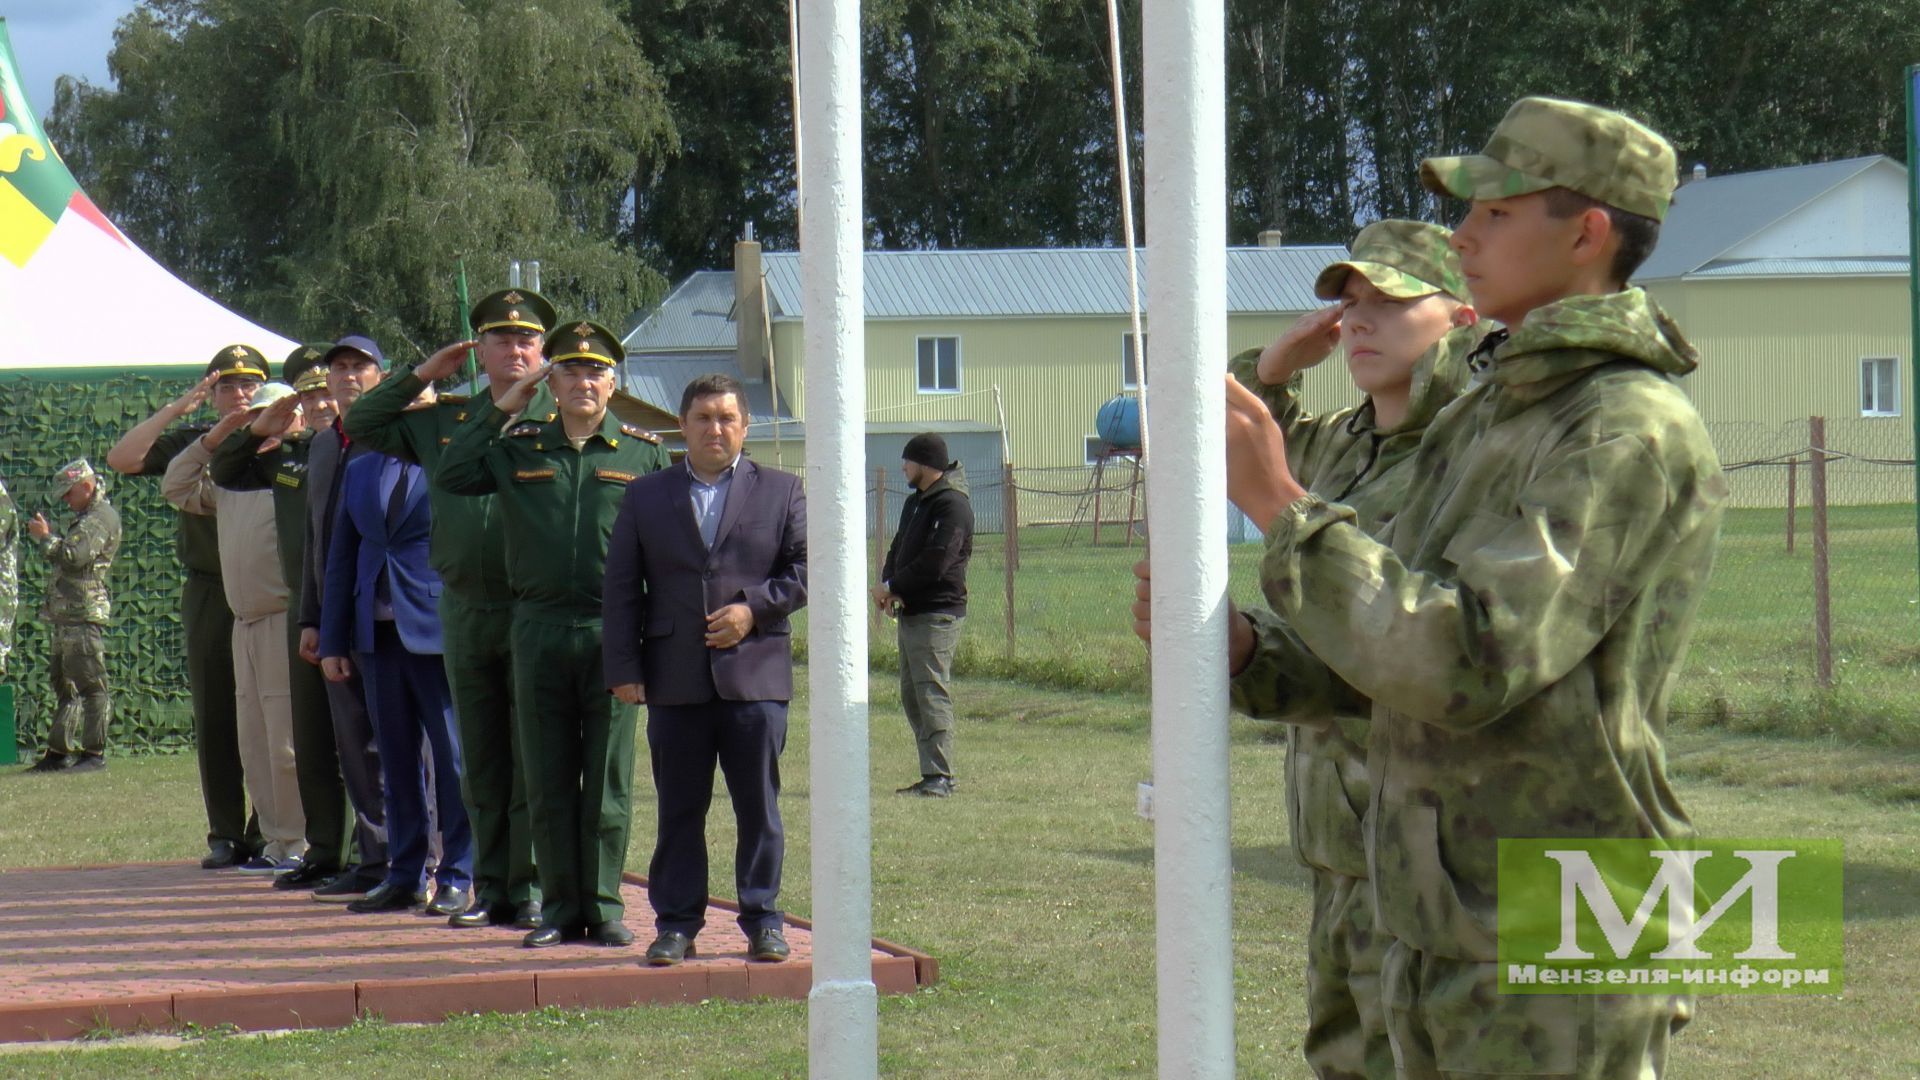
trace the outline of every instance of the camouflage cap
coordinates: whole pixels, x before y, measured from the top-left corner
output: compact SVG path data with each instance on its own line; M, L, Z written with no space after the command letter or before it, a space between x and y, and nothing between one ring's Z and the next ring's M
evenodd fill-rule
M257 390L247 406L247 411L254 412L261 410L297 393L294 387L282 382L268 382Z
M1464 303L1470 300L1457 253L1450 246L1451 231L1441 226L1420 222L1390 219L1373 223L1359 232L1351 246L1349 259L1329 264L1315 280L1315 295L1324 300L1339 300L1350 273L1358 273L1387 296L1407 300L1441 292Z
M311 370L320 370L324 379L325 366L325 355L330 346L326 344L304 344L296 347L282 362L281 381L296 386L304 374Z
M264 381L268 376L268 361L258 350L246 345L237 344L222 349L209 362L206 368L208 374L218 373L221 378L236 377L251 377Z
M85 458L78 458L61 467L56 473L53 482L53 495L63 495L76 485L85 481L97 480L96 472Z
M474 304L468 318L475 336L496 329L517 329L544 334L557 323L557 316L553 307L545 298L530 290L511 288L489 294Z
M617 335L603 326L589 321L580 321L557 329L545 339L544 353L551 364L584 363L611 368L625 358L625 350Z
M1617 209L1663 221L1677 183L1676 155L1666 139L1626 115L1588 103L1530 96L1513 104L1479 155L1427 158L1420 165L1421 182L1433 192L1470 200L1513 197L1562 186Z

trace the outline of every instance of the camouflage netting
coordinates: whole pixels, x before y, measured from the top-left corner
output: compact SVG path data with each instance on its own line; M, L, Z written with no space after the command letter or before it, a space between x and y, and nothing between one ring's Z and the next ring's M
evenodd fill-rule
M25 538L25 522L38 510L58 529L64 529L73 516L49 491L52 474L64 463L84 454L107 478L107 492L123 518L123 542L111 574L115 619L107 634L109 680L114 693L114 716L108 739L111 752L180 751L193 744L179 601L184 573L175 555L175 512L161 496L158 478L123 478L105 469L105 454L125 431L189 388L188 380L121 374L84 382L35 380L20 376L0 377L0 469L22 512L21 589L16 645L4 679L19 688L18 740L23 754L43 748L54 700L46 668L47 626L39 613L48 565Z

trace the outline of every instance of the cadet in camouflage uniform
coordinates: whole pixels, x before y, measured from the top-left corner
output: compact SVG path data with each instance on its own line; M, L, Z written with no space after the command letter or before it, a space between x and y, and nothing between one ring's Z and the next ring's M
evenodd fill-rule
M8 658L12 650L19 589L17 543L19 527L17 509L4 483L0 481L0 678L4 678Z
M544 351L550 363L522 378L503 398L482 400L443 451L434 485L461 496L495 493L505 529L507 571L514 598L511 639L517 732L523 761L544 907L541 926L524 938L530 948L586 938L603 945L631 945L620 889L631 825L631 793L636 713L607 692L602 659L602 586L608 540L628 482L668 466L669 456L653 434L622 423L608 411L614 367L625 355L618 338L603 327L584 322L564 324L547 336ZM506 422L531 404L535 389L550 376L557 417Z
M1289 467L1306 490L1350 507L1367 535L1381 536L1416 481L1412 459L1427 424L1466 384L1465 354L1477 339L1465 282L1447 228L1393 219L1370 225L1354 239L1350 259L1327 266L1316 281L1316 296L1340 303L1304 317L1267 349L1242 352L1228 366L1238 381L1261 394L1285 435ZM1313 914L1308 936L1308 1029L1301 1048L1316 1077L1358 1080L1392 1074L1393 1061L1378 983L1388 938L1375 930L1361 822L1370 797L1366 766L1370 704L1356 695L1317 715L1276 717L1292 721L1285 769L1292 845L1313 876ZM1307 414L1300 403L1300 372L1324 359L1339 342L1356 386L1368 395L1361 404L1319 416Z
M1684 656L1717 541L1727 486L1702 423L1674 379L1694 369L1695 353L1644 292L1623 285L1651 248L1675 187L1674 153L1662 138L1625 116L1585 104L1529 97L1514 105L1481 155L1424 161L1421 177L1434 191L1474 200L1454 239L1480 313L1505 324L1469 355L1476 383L1431 424L1412 466L1418 478L1382 544L1366 535L1352 509L1305 492L1288 472L1282 436L1255 395L1229 386L1229 496L1268 530L1261 584L1273 611L1230 620L1234 703L1252 715L1306 714L1344 684L1373 701L1369 772L1373 789L1365 826L1378 924L1391 937L1381 981L1398 1076L1418 1078L1514 1073L1605 1078L1659 1075L1671 1036L1691 1015L1690 997L1663 995L1501 995L1495 966L1498 838L1685 838L1692 828L1664 774L1666 701Z
M504 925L533 930L540 926L541 902L523 765L513 720L513 668L510 637L514 596L508 582L505 526L494 495L456 495L435 484L430 491L432 518L430 562L445 584L440 603L447 674L458 720L465 767L463 781L474 841L474 905L449 919L453 927ZM388 379L363 395L344 423L346 434L369 448L422 466L430 482L439 472L443 455L457 430L478 408L463 395L444 395L427 408L410 408L423 387L458 372L470 349L475 349L488 377L487 399L496 403L540 362L541 334L556 322L552 306L529 290L506 289L482 298L470 311L469 324L478 339L447 345L413 370ZM516 416L548 424L557 414L544 383Z
M78 516L64 535L56 536L43 516L37 513L28 525L28 533L40 546L51 567L42 612L50 624L50 678L58 703L49 734L47 751L33 771L103 769L108 727L111 719L111 696L107 681L104 634L112 612L107 576L121 541L121 521L88 461L80 458L63 467L54 478L54 490Z

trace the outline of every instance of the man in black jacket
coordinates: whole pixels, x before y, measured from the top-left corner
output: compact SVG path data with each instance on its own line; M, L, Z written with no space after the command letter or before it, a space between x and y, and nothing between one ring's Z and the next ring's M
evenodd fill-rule
M951 757L954 716L950 694L952 661L966 611L966 571L972 548L973 516L963 466L949 459L945 441L936 433L922 433L909 440L902 452L902 471L914 491L907 498L873 598L882 612L897 616L902 705L916 738L922 779L897 793L944 799L954 790Z

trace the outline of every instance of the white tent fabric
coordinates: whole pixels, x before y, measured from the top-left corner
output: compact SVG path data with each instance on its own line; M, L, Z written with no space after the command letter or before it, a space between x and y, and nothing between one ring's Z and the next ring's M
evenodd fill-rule
M0 371L40 368L87 368L114 371L203 365L224 346L246 343L275 361L294 350L296 343L251 322L185 284L126 238L82 192L48 141L26 99L4 23L0 19Z

